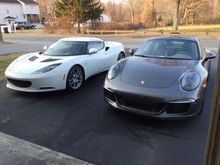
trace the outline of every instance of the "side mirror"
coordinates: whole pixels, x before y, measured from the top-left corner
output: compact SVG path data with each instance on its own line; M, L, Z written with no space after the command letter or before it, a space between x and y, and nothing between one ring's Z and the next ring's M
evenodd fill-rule
M106 46L108 47L105 47L105 51L108 51L110 47Z
M46 44L43 48L44 52L45 51L49 48L48 47Z
M137 49L129 49L129 53L133 56Z
M90 48L92 49L89 49L88 53L90 54L94 54L98 52L99 51L95 48Z
M216 54L213 52L207 49L205 49L206 53L206 56L205 61L207 61L207 60L216 58Z
M40 51L39 54L43 54L43 52L45 52L48 48L48 46L46 44L43 48L43 51Z

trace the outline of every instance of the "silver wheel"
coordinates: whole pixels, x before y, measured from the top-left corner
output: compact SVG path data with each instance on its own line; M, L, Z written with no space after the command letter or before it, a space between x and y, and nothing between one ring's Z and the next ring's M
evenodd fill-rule
M68 88L72 90L76 90L76 89L80 88L83 83L84 79L84 73L82 67L75 65L77 66L72 67L68 74L67 85Z

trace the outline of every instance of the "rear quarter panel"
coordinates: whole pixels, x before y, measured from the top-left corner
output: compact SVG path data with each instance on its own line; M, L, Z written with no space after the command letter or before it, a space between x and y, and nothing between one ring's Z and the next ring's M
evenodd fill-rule
M109 48L107 52L107 54L108 54L110 58L108 59L109 63L108 62L109 67L110 67L115 64L117 63L117 61L119 53L123 52L125 55L125 50L123 44L118 42L114 42L109 41L105 42L106 47L110 47Z

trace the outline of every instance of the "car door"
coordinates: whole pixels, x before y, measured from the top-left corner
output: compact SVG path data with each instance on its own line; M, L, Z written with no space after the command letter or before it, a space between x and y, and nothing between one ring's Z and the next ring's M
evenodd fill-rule
M89 76L99 73L103 71L108 67L106 67L107 52L105 50L105 46L103 41L92 41L88 43L87 51L88 50L92 48L94 48L98 50L98 52L93 54L89 54L88 58L87 59L87 65Z

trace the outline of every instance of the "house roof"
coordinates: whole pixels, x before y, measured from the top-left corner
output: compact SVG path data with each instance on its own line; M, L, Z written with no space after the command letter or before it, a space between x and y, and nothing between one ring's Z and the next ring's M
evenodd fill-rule
M1 2L6 3L17 3L15 4L20 3L16 0L0 0L0 4Z
M4 18L6 19L16 19L16 18L11 16L7 16L7 17Z
M19 0L22 2L28 4L38 4L36 1L32 0Z

